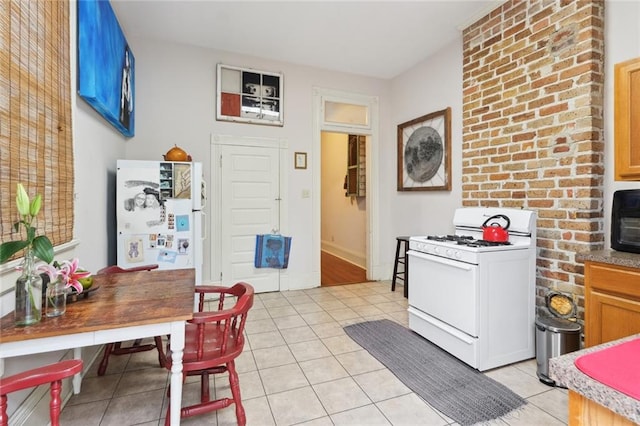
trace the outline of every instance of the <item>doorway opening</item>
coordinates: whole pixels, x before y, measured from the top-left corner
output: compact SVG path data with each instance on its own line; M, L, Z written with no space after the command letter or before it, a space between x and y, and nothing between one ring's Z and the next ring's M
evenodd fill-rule
M381 269L379 265L379 234L375 232L378 216L378 178L377 174L378 154L378 98L328 89L314 88L314 109L312 161L314 170L322 171L330 162L323 159L322 151L327 147L322 141L328 137L341 137L348 140L349 135L361 137L364 151L366 155L366 164L361 167L362 181L367 183L357 195L352 192L345 198L345 175L349 174L347 164L342 168L337 182L330 185L338 190L343 202L353 203L353 210L361 209L357 212L363 216L364 228L364 251L360 248L355 250L356 256L347 249L342 251L339 256L350 263L363 266L366 278L357 282L373 281L380 279ZM323 210L326 206L322 196L324 189L322 173L313 173L313 200L315 207L312 221L313 225L313 269L317 274L318 283L321 279L323 246L327 247L331 241L331 235L323 234ZM348 161L346 143L341 155ZM348 189L353 192L353 186Z
M366 135L349 134L323 131L321 135L321 216L321 286L329 286L358 283L367 281L366 236L367 222L366 199Z

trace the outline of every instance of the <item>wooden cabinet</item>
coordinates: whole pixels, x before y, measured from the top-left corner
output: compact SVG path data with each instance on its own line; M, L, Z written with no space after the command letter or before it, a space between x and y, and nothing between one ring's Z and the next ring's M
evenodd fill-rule
M616 180L640 181L640 57L621 63L615 64L614 105L615 149L615 170Z
M585 346L590 347L634 334L640 333L640 269L597 262L586 261L585 269Z
M347 169L346 182L346 191L345 196L366 196L366 136L362 135L348 135Z
M593 425L622 426L631 426L636 424L620 415L574 391L569 390L569 409L568 426Z

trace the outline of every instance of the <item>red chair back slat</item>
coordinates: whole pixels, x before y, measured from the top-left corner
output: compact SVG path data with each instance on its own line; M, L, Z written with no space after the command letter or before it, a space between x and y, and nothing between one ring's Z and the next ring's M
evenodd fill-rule
M0 381L0 426L8 426L7 403L7 394L49 383L50 385L50 418L52 426L58 426L61 406L61 389L62 379L69 377L81 372L83 367L83 361L78 359L72 359L58 362L56 363L22 372L8 377L3 377Z
M96 274L107 274L124 273L140 271L148 271L160 268L158 264L150 264L148 265L144 265L136 267L128 268L123 268L116 265L111 265L101 269Z

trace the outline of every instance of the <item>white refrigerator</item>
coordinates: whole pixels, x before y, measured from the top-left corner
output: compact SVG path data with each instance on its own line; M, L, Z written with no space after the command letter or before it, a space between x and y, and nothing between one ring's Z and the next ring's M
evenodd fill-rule
M123 268L128 268L158 263L160 269L173 269L196 268L196 285L202 284L203 246L204 241L203 218L203 209L206 196L201 163L192 162L117 160L117 169L116 213L117 217L117 265Z

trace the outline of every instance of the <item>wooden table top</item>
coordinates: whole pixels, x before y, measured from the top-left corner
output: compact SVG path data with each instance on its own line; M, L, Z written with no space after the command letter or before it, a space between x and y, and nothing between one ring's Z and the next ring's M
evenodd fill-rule
M0 343L20 341L39 338L58 336L133 326L191 319L193 315L194 303L195 269L181 269L179 270L156 270L104 275L95 275L93 287L97 289L85 297L81 297L75 302L67 304L66 314L58 317L46 318L43 310L42 322L24 327L16 327L14 323L14 313L11 312L0 319Z

